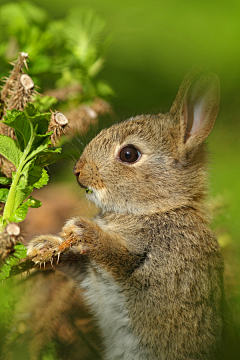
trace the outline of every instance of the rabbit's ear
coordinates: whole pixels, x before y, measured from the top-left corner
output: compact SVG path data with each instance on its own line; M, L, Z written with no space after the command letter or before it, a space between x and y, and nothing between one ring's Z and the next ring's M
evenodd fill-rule
M219 81L216 75L212 73L207 73L196 76L187 75L180 88L175 101L170 110L179 123L181 134L181 142L183 142L186 151L190 150L202 143L210 133L213 127L219 110L220 94L220 88Z

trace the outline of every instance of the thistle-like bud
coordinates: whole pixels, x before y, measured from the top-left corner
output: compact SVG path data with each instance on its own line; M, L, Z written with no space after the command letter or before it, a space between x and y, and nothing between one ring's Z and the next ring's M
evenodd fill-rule
M20 52L17 60L11 63L14 67L12 71L11 72L9 77L4 79L5 84L2 89L1 94L1 99L5 104L9 96L9 90L10 92L13 88L16 81L18 80L20 74L21 75L22 74L22 70L24 66L27 68L27 64L28 54L24 52Z
M66 129L66 128L68 124L68 120L66 116L63 113L59 112L52 112L52 113L49 126L48 131L53 131L53 133L51 136L51 141L53 145L56 145L56 142L60 139L61 135L66 134L67 134Z
M28 102L33 100L33 96L37 93L34 89L34 83L32 79L28 75L23 73L23 69L24 65L27 69L27 63L28 53L20 52L18 58L15 62L11 63L14 67L11 72L9 77L3 80L5 83L2 89L1 94L1 101L3 104L3 115L5 115L7 110L17 109L22 111L25 107ZM14 130L6 125L1 123L0 126L0 133L15 139L15 135Z
M26 74L22 74L20 77L20 84L22 85L25 92L26 93L31 92L34 88L34 83L30 76Z
M9 255L14 253L14 246L15 246L17 242L24 242L24 238L21 235L21 231L19 226L15 223L10 223L5 227L4 231L0 233L0 263L4 261Z

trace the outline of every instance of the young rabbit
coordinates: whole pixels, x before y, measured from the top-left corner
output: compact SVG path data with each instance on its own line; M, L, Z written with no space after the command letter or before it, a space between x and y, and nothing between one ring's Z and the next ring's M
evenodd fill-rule
M104 338L105 351L103 359L112 360L197 360L219 359L225 335L226 315L227 310L223 286L223 261L217 240L208 226L209 219L204 207L204 200L207 188L206 179L206 150L203 142L212 130L219 108L219 82L214 74L187 75L168 114L143 115L132 118L101 131L87 146L74 168L74 173L80 186L86 189L87 197L100 208L100 215L90 220L79 216L67 222L59 236L43 235L31 241L28 248L28 256L39 262L44 252L54 252L65 239L74 238L78 245L60 257L58 268L75 279L85 290L85 297L96 317Z

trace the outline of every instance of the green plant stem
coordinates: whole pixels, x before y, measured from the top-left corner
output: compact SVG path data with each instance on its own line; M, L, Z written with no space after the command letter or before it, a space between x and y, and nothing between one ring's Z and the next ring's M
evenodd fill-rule
M12 214L14 206L14 204L16 193L17 185L22 172L23 166L24 168L26 158L28 154L24 154L25 153L27 149L26 149L23 154L23 157L22 157L18 167L8 195L4 210L3 216L3 220L5 220L9 218Z
M18 167L11 186L4 209L3 217L3 221L9 219L12 214L14 209L14 205L17 187L19 179L22 173L23 168L25 165L27 161L26 161L32 145L34 138L33 133L33 129L32 125L29 120L29 122L31 129L31 136L28 143L26 148L24 151L22 156Z

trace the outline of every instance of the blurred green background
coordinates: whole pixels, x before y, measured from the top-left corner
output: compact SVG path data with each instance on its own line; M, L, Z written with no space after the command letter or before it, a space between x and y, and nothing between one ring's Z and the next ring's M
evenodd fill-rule
M90 8L97 14L106 21L106 34L111 34L111 42L106 55L106 62L100 76L113 88L116 95L110 100L119 121L136 114L165 112L169 109L184 75L190 68L196 64L216 73L219 77L221 85L221 105L219 115L213 131L208 140L211 155L210 170L210 200L216 208L220 208L213 223L213 227L226 254L226 264L235 264L233 276L239 277L240 251L240 91L240 0L219 1L205 0L185 1L173 0L114 0L67 0L35 0L30 2L45 9L55 19L63 18L70 9L79 6ZM86 137L84 143L104 126L109 126L112 120L100 121L97 129L93 129ZM239 298L239 284L231 291ZM0 0L0 5L10 2Z

